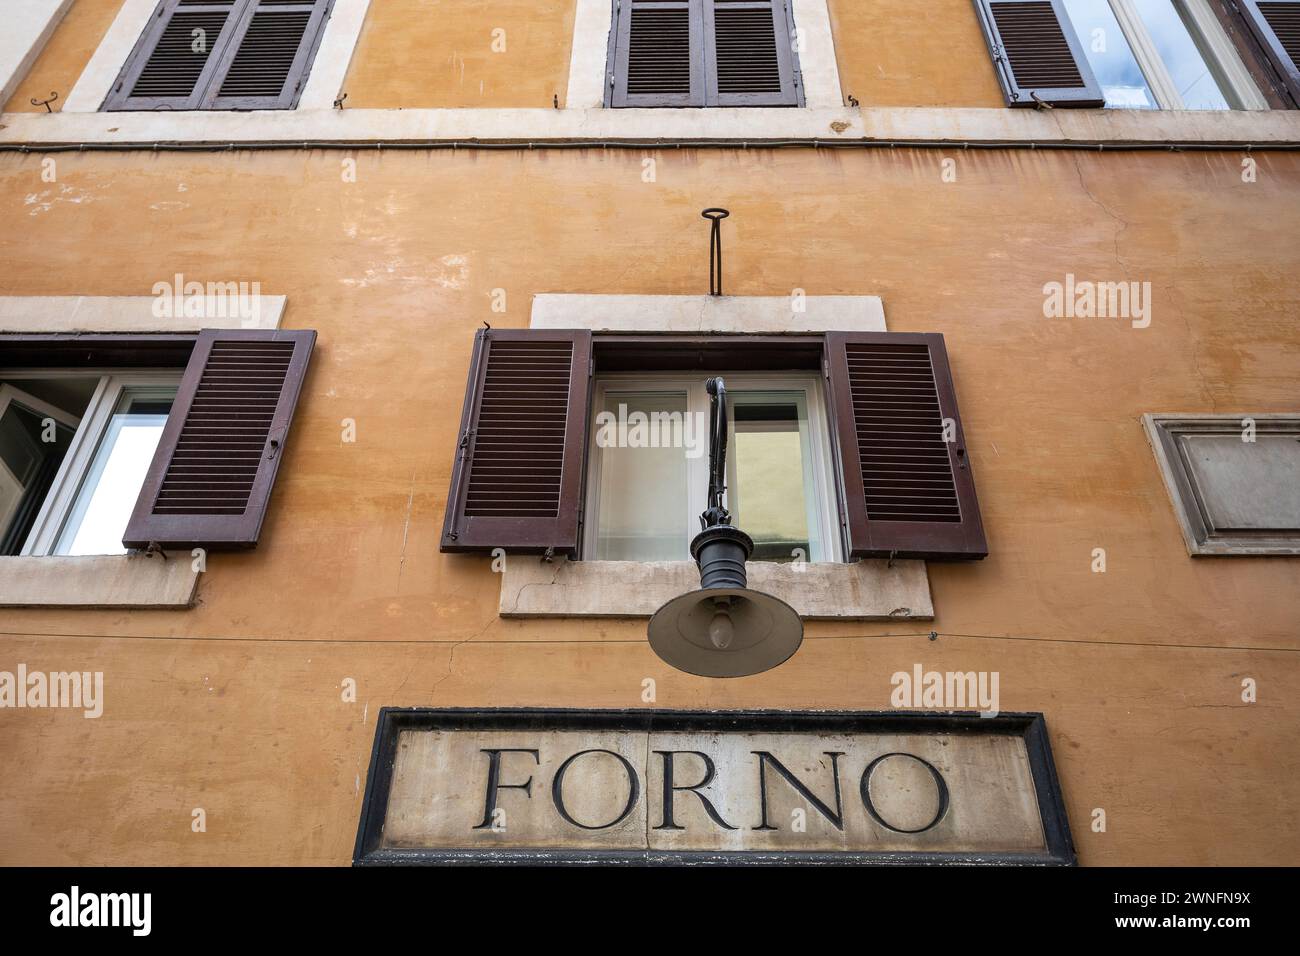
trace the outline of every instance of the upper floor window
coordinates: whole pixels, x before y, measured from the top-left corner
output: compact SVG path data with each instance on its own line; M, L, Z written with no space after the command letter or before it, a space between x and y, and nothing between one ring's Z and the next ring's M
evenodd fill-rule
M804 103L797 56L798 41L788 0L616 0L607 78L607 105L618 107L798 106Z
M689 542L700 531L699 515L707 507L709 420L709 400L703 384L709 373L692 375L623 373L596 380L588 464L585 555L600 560L690 560ZM819 376L814 373L726 373L728 411L728 447L725 501L735 523L754 539L753 561L839 561L838 520L830 444Z
M214 329L188 335L7 334L0 337L0 355L16 363L0 370L0 555L106 555L157 545L164 549L251 548L258 541L315 337L312 331Z
M72 369L6 373L0 386L0 554L52 554L75 555L124 553L121 540L175 396L180 372L117 371L107 375L90 375Z
M1268 106L1206 0L976 0L1009 106L1039 105L1181 110L1262 109Z
M830 562L868 557L982 559L987 549L943 337L929 333L833 332L811 335L628 335L576 329L489 330L476 334L441 543L444 552L542 552L592 561L688 561L690 540L700 529L708 472L706 379L719 372L728 383L729 431L725 500L736 525L755 538L755 560Z
M187 110L294 109L308 74L334 0L162 0L122 69L103 107L107 110Z

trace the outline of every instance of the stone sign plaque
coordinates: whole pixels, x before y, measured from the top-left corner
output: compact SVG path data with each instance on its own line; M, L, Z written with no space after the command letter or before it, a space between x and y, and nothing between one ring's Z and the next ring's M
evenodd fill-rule
M1074 856L1042 716L1010 713L988 718L967 714L385 709L381 711L355 855L355 863L622 862L972 862L1072 864Z

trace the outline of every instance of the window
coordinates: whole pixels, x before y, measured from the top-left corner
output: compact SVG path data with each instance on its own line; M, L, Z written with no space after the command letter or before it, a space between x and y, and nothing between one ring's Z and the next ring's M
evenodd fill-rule
M975 0L1009 105L1102 106L1117 108L1193 110L1261 109L1267 106L1209 6L1209 0Z
M703 383L713 372L700 372L689 377L633 375L607 376L596 381L589 459L585 556L598 560L676 561L690 559L689 542L700 529L699 516L707 507L709 402ZM734 523L755 540L754 561L833 561L841 559L829 443L820 383L815 375L720 374L726 379L729 417L726 503Z
M334 0L162 0L115 82L103 108L109 110L194 110L293 109L305 83Z
M0 369L0 551L6 555L105 555L156 545L163 548L248 548L257 543L314 340L312 331L207 330L194 335L0 335L0 353L15 365Z
M0 510L5 554L53 554L76 555L124 553L122 539L180 380L180 373L124 372L92 377L72 369L4 373L0 390L9 396L0 419L0 453L5 467L0 473Z
M756 538L756 560L789 561L799 549L810 562L877 557L980 559L988 553L942 335L916 333L844 332L804 335L639 335L556 329L481 330L476 335L441 544L443 552L489 552L501 548L603 560L687 560L706 494L708 414L703 382L714 373L725 376L730 400L728 500L735 524Z
M1300 416L1274 415L1242 416L1211 415L1190 417L1147 414L1143 419L1191 555L1300 555Z
M616 0L614 24L610 34L607 105L617 107L802 106L803 102L789 0Z

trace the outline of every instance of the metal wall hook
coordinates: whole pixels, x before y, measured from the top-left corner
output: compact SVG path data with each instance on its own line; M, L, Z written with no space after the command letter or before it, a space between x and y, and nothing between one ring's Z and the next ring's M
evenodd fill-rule
M33 97L30 100L31 105L36 106L45 106L48 112L52 113L52 109L49 104L57 100L58 96L58 92L51 92L50 97L45 100L39 100Z
M722 296L722 253L720 233L720 221L730 215L729 210L716 207L711 207L702 211L701 216L711 221L710 248L710 296Z

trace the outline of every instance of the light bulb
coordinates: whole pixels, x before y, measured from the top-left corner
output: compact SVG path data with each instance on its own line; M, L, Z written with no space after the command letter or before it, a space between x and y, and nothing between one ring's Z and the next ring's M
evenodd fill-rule
M725 609L719 609L715 613L708 627L708 636L715 649L724 650L730 646L734 636L734 627L732 619Z

